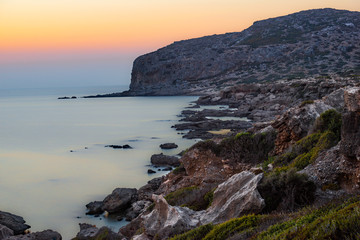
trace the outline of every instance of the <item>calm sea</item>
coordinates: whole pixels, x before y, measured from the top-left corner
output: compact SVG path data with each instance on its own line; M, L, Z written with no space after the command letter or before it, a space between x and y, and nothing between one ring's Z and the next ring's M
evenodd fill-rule
M127 222L102 217L98 218L84 215L86 211L85 204L91 201L101 200L116 187L140 187L152 178L160 176L164 171L151 175L146 174L150 160L150 156L155 153L176 154L192 145L195 141L183 139L171 126L180 119L176 116L196 97L137 97L58 100L58 96L80 96L92 94L118 92L126 89L126 87L111 87L66 88L50 89L22 89L0 90L0 210L23 216L33 231L52 229L60 232L64 239L71 239L79 230L78 223L84 222L101 226L107 225L116 231ZM159 145L166 142L176 142L180 148L173 150L160 150ZM104 148L109 144L130 144L134 149L120 149Z

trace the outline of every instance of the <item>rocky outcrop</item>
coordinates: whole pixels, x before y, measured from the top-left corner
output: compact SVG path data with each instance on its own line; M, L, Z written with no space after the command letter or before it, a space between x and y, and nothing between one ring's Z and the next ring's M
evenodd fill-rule
M133 188L116 188L113 192L104 199L103 204L103 210L105 210L110 213L113 213L122 211L129 207L132 203L136 201L138 197L137 194L137 189Z
M205 151L197 148L195 148L188 151L180 160L182 164L181 168L166 175L164 181L160 186L156 193L167 194L186 187L197 186L202 189L204 194L231 176L244 170L252 168L250 165L239 162L231 161L220 158L210 150Z
M285 16L255 22L252 26L241 32L216 35L176 42L155 52L141 56L134 60L130 90L126 95L172 95L189 94L198 95L241 83L267 81L272 81L280 79L294 79L306 76L321 76L322 73L325 79L328 74L351 74L351 71L358 71L360 64L358 56L359 46L356 40L360 37L360 16L358 12L330 9L315 9L296 13Z
M158 154L155 154L151 156L151 164L155 165L156 166L172 166L176 167L180 165L179 159L178 157L165 155L162 153Z
M155 178L147 182L147 184L141 187L138 191L138 195L139 199L146 200L151 200L152 198L152 194L154 194L156 190L157 191L161 184L164 181L164 177L158 177L160 178Z
M302 106L302 105L289 109L286 113L276 120L272 125L278 132L277 138L275 142L275 154L279 154L283 152L290 146L294 144L295 142L308 135L311 131L315 121L321 114L327 110L332 108L331 106L327 105L322 101L318 101L311 102Z
M323 189L337 190L341 188L349 191L353 191L360 188L360 183L360 138L360 88L354 87L352 88L345 89L344 94L344 101L345 111L342 115L342 119L341 140L338 145L320 154L314 162L314 163L305 168L302 172L306 173L309 177Z
M260 213L265 206L265 202L262 198L257 190L257 186L264 174L255 175L254 173L247 171L242 172L234 175L226 181L218 186L214 192L213 201L209 209L206 210L206 214L201 219L202 223L220 223L230 219L239 217L242 215L250 213Z
M199 211L194 211L186 207L170 206L163 196L159 195L153 195L153 199L155 204L154 208L150 213L146 213L141 215L127 226L121 229L120 232L128 237L132 237L135 233L135 229L141 229L141 232L137 231L138 236L133 239L154 239L152 238L166 239L177 234L179 234L204 224L211 223L217 223L249 213L257 213L261 211L264 206L264 201L256 189L258 184L262 177L262 174L256 175L251 172L245 171L231 177L231 178L218 186L214 193L212 205L207 210Z
M13 231L15 235L22 234L26 231L25 230L29 229L30 227L29 225L25 224L25 220L21 217L7 212L4 212L0 211L0 224L4 226L5 226Z

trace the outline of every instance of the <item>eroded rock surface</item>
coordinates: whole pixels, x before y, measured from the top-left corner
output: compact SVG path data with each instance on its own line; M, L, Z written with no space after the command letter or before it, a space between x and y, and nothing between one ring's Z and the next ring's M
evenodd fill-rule
M12 230L14 233L16 235L24 233L24 231L30 228L30 226L26 224L25 225L25 221L22 217L6 212L4 212L0 211L0 224L5 226Z
M133 188L116 188L113 192L104 199L103 204L103 210L105 210L109 212L109 213L113 213L125 210L127 208L134 202L136 201L138 196L137 193L137 189Z

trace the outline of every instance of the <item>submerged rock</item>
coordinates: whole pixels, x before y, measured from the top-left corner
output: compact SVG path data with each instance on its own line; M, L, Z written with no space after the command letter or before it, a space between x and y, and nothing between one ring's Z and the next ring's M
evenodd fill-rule
M137 193L137 189L133 188L116 188L114 191L103 200L104 205L103 206L103 210L105 210L110 213L113 213L122 211L129 207L132 203L136 201L138 197Z
M174 143L163 143L165 144L161 144L160 147L162 149L173 149L178 147L178 145Z
M87 215L93 215L100 214L104 212L103 207L104 203L101 201L93 201L95 202L90 202L90 203L86 205L86 207L88 210Z
M153 165L160 166L175 166L175 167L180 165L180 163L179 158L175 157L176 156L171 156L165 155L162 153L158 154L155 154L151 156L151 162Z

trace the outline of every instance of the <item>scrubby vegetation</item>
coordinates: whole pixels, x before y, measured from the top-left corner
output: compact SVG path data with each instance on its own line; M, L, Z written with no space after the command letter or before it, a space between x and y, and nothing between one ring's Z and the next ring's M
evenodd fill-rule
M318 208L305 208L295 213L281 214L251 215L244 216L240 218L232 219L221 224L215 225L210 224L202 226L180 235L173 237L172 240L213 240L217 239L221 240L230 239L249 239L254 240L301 239L360 239L360 196L345 200L337 200Z
M215 154L220 157L225 159L229 159L233 161L240 162L256 164L260 163L267 159L269 153L274 147L274 141L276 136L276 132L272 132L254 135L248 132L243 132L231 137L225 138L218 144L211 140L203 141L196 144L191 148L197 148L203 150L211 150Z
M287 170L293 168L300 170L304 168L315 160L320 152L326 149L328 149L336 145L340 141L341 135L341 114L332 109L326 111L320 115L320 117L316 120L314 128L313 133L296 142L291 151L276 157L271 161L266 163L271 163L280 170Z

